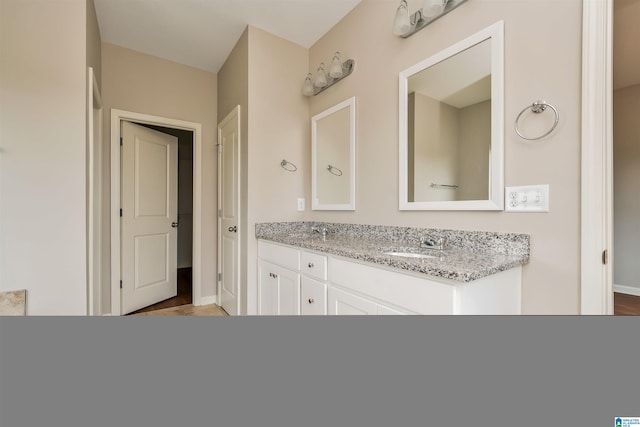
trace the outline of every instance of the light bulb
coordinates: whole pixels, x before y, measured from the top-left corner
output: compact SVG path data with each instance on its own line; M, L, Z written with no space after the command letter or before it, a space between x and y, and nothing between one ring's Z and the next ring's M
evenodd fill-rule
M306 77L304 82L302 91L303 95L307 96L311 96L314 94L314 90L312 82L312 75L313 74L309 73Z
M318 88L321 88L327 86L327 78L324 63L321 63L317 71L316 80L315 78L314 86Z
M440 15L444 11L447 1L448 0L425 0L422 11L424 16L428 18L434 17Z
M342 76L343 75L342 62L341 56L340 52L336 52L332 60L332 63L329 71L329 75L333 78L338 78Z
M394 21L393 34L398 35L403 35L409 32L411 28L409 13L407 4L406 0L402 0L396 11Z

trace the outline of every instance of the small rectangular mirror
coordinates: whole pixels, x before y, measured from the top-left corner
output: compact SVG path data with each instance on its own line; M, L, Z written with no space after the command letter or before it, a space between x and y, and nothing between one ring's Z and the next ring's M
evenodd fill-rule
M436 54L400 73L399 83L400 89L399 111L400 129L399 139L400 157L400 210L502 210L504 206L503 191L503 25L501 21Z
M355 96L329 109L312 117L312 210L355 210L355 150L356 142L355 119Z

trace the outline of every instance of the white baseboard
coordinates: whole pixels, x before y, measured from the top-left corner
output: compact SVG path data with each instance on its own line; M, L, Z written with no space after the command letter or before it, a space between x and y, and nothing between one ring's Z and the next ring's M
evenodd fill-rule
M205 305L216 304L217 302L217 295L213 295L213 296L202 297L201 296L197 302L195 300L193 303L194 306L201 306Z
M614 284L614 292L620 293L637 296L640 296L640 287L629 286L621 285Z

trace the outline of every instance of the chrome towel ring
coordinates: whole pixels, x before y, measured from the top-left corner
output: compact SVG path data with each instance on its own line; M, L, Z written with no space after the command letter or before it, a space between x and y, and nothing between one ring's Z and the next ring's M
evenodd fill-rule
M556 127L559 121L559 114L556 108L552 105L546 102L547 101L538 100L531 105L524 108L518 115L515 121L514 128L516 133L522 138L526 140L538 140L543 138L549 135ZM519 129L518 126L519 121L523 113L529 109L534 113L538 114L544 112L548 106L554 111L555 115L555 121L553 125L549 131L540 136L536 137L527 137L522 134Z
M330 165L328 165L327 170L332 174L336 176L342 176L343 172L338 168L334 166Z
M297 171L297 166L294 164L288 161L283 159L280 164L282 168L286 170L286 171L293 172Z

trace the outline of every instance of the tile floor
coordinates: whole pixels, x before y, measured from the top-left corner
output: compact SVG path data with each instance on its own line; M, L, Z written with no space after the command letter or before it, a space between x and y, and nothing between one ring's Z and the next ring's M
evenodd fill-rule
M167 308L133 314L131 316L229 316L220 306L214 304L202 306L194 306L190 304L180 306Z

